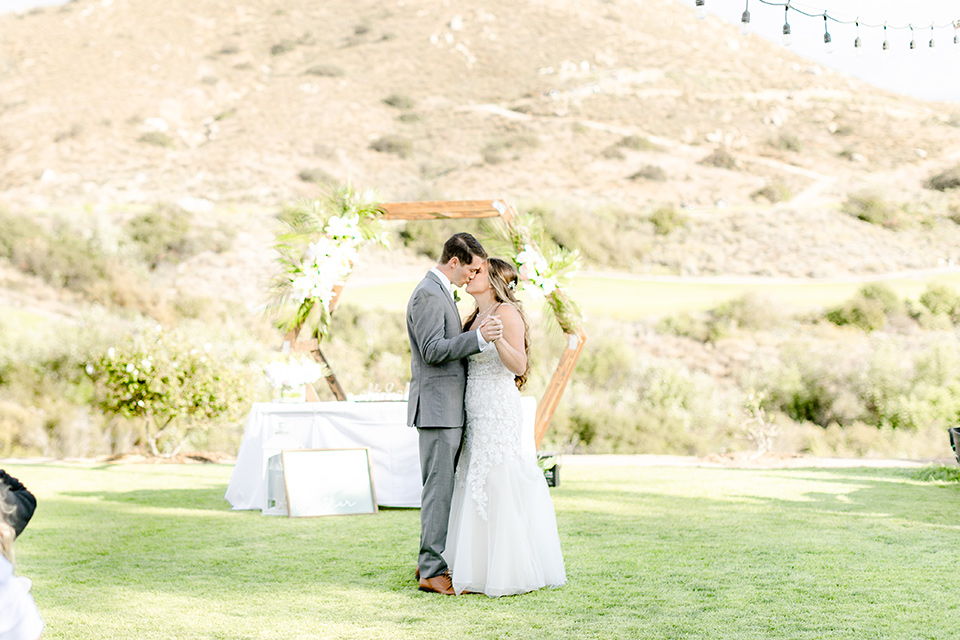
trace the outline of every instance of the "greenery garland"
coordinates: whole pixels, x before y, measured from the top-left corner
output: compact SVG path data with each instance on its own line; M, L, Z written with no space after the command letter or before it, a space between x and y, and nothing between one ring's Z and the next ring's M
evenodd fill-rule
M347 185L326 192L322 198L300 203L283 211L280 217L283 230L277 234L275 245L279 269L271 288L271 298L265 311L278 315L278 327L285 331L312 326L311 336L321 340L329 333L332 302L350 274L362 246L370 241L387 247L388 243L382 225L383 211L373 191L357 192Z

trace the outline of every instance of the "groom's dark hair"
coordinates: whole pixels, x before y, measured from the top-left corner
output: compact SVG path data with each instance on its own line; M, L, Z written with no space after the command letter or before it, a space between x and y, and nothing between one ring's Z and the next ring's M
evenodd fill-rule
M466 264L472 263L474 256L478 256L483 259L487 259L487 253L477 239L469 233L461 232L453 235L444 244L440 262L442 265L448 262L454 257L458 258L461 263Z

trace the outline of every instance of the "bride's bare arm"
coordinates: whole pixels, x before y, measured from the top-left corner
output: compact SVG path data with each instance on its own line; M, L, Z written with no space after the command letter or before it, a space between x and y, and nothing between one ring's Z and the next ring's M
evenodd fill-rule
M526 371L527 363L527 358L524 347L524 326L523 321L518 310L511 305L502 304L497 311L502 323L502 338L494 342L503 363L514 375L521 375Z

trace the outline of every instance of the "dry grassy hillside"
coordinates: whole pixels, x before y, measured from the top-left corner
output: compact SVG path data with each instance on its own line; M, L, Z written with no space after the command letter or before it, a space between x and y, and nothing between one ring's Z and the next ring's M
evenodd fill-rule
M376 189L384 200L503 198L543 213L558 241L583 248L592 269L696 275L836 278L960 264L960 192L925 189L925 180L960 163L960 105L928 103L882 91L800 59L788 51L712 18L697 22L690 8L669 0L409 0L333 2L318 0L77 0L66 5L0 18L0 310L10 317L5 356L11 368L0 405L0 440L18 437L24 450L69 455L125 448L110 437L83 377L88 352L30 335L53 353L45 361L15 338L40 315L110 318L149 317L165 326L184 319L210 333L246 336L232 342L252 349L277 343L275 330L250 312L262 302L272 270L275 216L284 204L318 193L319 184L345 182ZM746 298L724 312L629 323L597 319L557 428L572 448L596 436L597 450L705 452L760 389L770 390L772 407L798 433L836 452L868 452L879 425L908 423L901 415L879 415L874 390L910 404L900 412L931 430L943 425L947 411L930 418L949 376L927 377L926 360L949 360L954 320L934 309L890 305L890 336L919 354L916 376L870 378L870 371L902 371L902 353L887 354L861 330L836 327ZM403 377L404 333L352 328L383 343L329 345L353 366L343 377L394 384ZM353 278L418 277L429 262L408 251L365 256ZM791 401L816 410L817 425L856 425L866 445L827 441L810 416L784 412ZM152 246L167 224L178 224L191 250ZM837 352L849 353L854 364L834 372ZM367 348L384 357L371 364L353 350ZM909 431L914 443L929 442L925 431ZM94 445L69 443L89 432ZM897 443L882 451L915 451Z
M816 67L757 37L741 38L732 27L714 19L695 21L688 7L664 0L506 1L374 2L171 0L166 2L79 0L65 6L0 17L4 37L0 51L0 184L6 201L40 208L199 198L218 203L252 203L272 206L310 190L297 175L308 169L378 188L387 199L502 196L611 202L629 206L651 202L742 203L769 179L783 180L797 192L828 177L827 195L871 183L894 184L908 191L960 152L959 109L896 96ZM697 164L721 142L743 165L737 172ZM609 151L625 135L648 136L655 144L650 149ZM646 163L663 167L663 181L629 180Z
M690 228L646 241L643 260L623 268L692 274L717 273L818 276L930 267L960 246L960 226L950 224L898 233L835 212L848 193L877 188L893 202L919 202L935 215L950 205L949 197L924 191L923 180L960 160L960 107L900 97L821 68L757 37L741 38L735 28L714 19L695 21L689 8L668 0L556 0L465 2L459 0L375 2L172 0L78 0L62 7L0 16L0 207L16 212L94 213L105 217L127 216L132 207L173 201L197 213L201 222L226 218L240 230L233 250L224 256L203 255L193 264L209 276L245 263L250 274L268 268L271 215L284 203L316 192L317 181L347 181L377 189L385 200L504 197L519 203L561 207L576 217L611 207L642 217L661 204L688 209ZM774 206L751 196L765 187L787 190L791 198ZM729 153L714 165L702 162L720 146Z

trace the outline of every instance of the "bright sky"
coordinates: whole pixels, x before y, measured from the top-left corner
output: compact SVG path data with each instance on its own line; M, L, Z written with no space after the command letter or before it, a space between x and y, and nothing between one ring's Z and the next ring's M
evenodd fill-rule
M792 9L788 13L793 41L791 50L820 64L857 77L882 88L924 99L960 102L960 45L954 45L953 37L960 34L950 23L960 24L960 2L955 0L791 0L791 6L815 17L807 17ZM779 6L772 6L760 0L704 0L708 14L739 26L745 7L750 11L751 38L763 37L782 46L785 0L769 0ZM845 22L861 22L859 33L863 51L858 55L854 47L857 30L855 24L840 24L831 19L826 23L835 49L833 53L825 53L823 11L833 18ZM889 46L888 54L883 53L884 23L888 24L886 35ZM676 0L690 7L692 20L695 0ZM931 24L937 25L933 32L935 47L930 49ZM916 48L914 52L910 52L911 24Z
M21 11L34 7L67 4L68 0L0 0L0 13L16 11Z
M955 21L960 25L960 2L954 0L791 0L792 7L817 17L807 17L794 10L788 12L793 41L789 49L820 64L857 77L882 88L924 99L960 102L960 45L954 45L953 38L960 33L949 24ZM781 6L772 6L761 0L704 0L708 14L739 26L744 8L750 9L751 37L764 37L782 46L785 0L767 0ZM860 34L863 52L858 55L853 45L857 32L855 25L828 21L827 25L834 44L834 52L827 55L824 45L824 10L830 16L844 22L861 21ZM68 0L0 0L0 12L19 11L35 6L65 4ZM890 50L885 54L882 49L884 31L880 25L889 24L886 35ZM691 8L690 19L694 19L694 0L676 0ZM944 25L933 30L935 47L930 49L931 25ZM909 50L912 23L916 52Z

